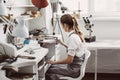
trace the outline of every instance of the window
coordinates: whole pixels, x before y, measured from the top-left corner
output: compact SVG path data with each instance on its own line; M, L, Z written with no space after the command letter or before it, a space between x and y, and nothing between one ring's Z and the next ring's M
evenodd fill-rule
M91 12L97 16L107 16L111 17L120 16L120 7L119 3L120 5L120 0L91 0L94 2L91 2L91 7L92 5L91 10Z
M87 14L88 12L88 0L60 0L63 4L63 5L67 7L70 11L81 10L81 14Z
M91 14L96 17L120 17L120 7L119 3L120 5L120 0L60 0L63 4L65 6L70 10L79 10L80 8L81 11L81 13L84 17L84 13L86 17L86 14L89 15Z

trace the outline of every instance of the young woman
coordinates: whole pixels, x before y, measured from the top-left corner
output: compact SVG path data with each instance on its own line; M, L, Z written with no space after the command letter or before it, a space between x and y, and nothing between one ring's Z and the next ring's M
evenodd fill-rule
M74 78L79 76L80 74L80 67L82 63L84 60L84 52L86 48L85 48L83 35L81 31L79 30L78 25L78 24L75 18L68 14L66 14L62 16L60 20L64 30L69 33L67 44L67 45L63 43L59 40L56 40L60 43L67 48L67 53L68 55L66 59L65 60L57 61L53 61L49 60L48 63L51 64L52 64L46 73L45 77L46 79L47 80L59 80L59 77L64 75L65 76L73 77Z

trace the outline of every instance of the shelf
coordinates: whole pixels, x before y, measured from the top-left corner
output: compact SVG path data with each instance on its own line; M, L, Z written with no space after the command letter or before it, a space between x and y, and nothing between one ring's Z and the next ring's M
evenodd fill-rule
M19 7L17 8L24 7L36 7L33 5L15 5L11 6L7 5L5 6L9 8L14 8Z

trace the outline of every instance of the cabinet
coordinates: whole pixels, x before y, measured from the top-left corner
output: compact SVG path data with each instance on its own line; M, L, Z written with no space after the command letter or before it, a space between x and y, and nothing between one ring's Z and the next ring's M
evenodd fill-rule
M91 52L91 55L88 61L87 67L86 68L86 72L90 72L95 73L95 80L97 80L97 73L120 73L120 61L119 63L120 59L119 61L120 53L119 55L120 49L120 41L118 40L101 40L103 41L98 41L90 43L86 43L86 44L88 48Z
M22 73L34 74L35 75L27 80L40 80L38 79L42 80L40 79L44 78L44 73L45 75L44 71L45 61L45 57L48 53L48 49L40 47L35 47L35 45L33 49L33 46L31 47L35 53L34 54L30 54L26 52L23 52L26 50L30 48L30 46L26 46L24 47L20 50L16 52L19 54L25 56L31 56L36 58L32 60L30 59L18 58L16 62L12 63L11 65L19 68L19 71L17 72ZM19 80L23 80L25 79L21 79Z
M45 73L50 66L50 64L46 64L46 60L50 59L54 60L55 58L55 44L56 46L55 41L54 43L52 39L52 44L51 42L50 44L51 40L44 40L50 43L48 46L43 46L47 48L40 47L40 45L39 44L35 44L35 42L29 41L32 42L28 45L26 45L21 49L16 52L16 55L21 54L19 55L26 56L31 56L36 58L34 59L18 58L17 61L12 63L11 66L13 66L18 67L19 71L15 73L14 73L8 78L11 78L13 80L44 80L45 78ZM6 71L0 70L0 74L4 76L0 76L1 79L2 77L2 80L11 80L7 78L6 75L8 73L4 72ZM25 73L26 76L26 74L33 75L32 77L28 78L21 78L23 77L21 75L23 75ZM34 54L31 54L28 52L25 51L31 48L34 52ZM17 77L15 77L16 75ZM21 76L20 78L19 76L20 76Z
M18 71L16 72L12 70L10 71L11 70L7 71L1 70L4 65L4 63L0 63L0 75L1 73L0 78L1 80L10 80L10 79L7 79L6 75L8 74L9 76L9 78L12 78L12 80L23 80L25 79L19 79L21 78L22 78L21 74L22 75L25 73L24 77L26 74L33 75L34 73L34 76L29 78L32 78L28 80L30 80L35 79L33 80L38 80L38 78L39 74L37 73L45 74L41 72L43 71L38 72L40 71L37 70L41 70L45 65L45 57L48 53L48 49L40 47L41 46L34 41L30 41L32 42L28 45L26 45L22 48L18 50L14 49L16 48L11 45L12 46L8 46L5 48L6 54L10 54L12 51L13 55L17 55L15 56L20 55L24 57L19 58L21 57L17 58L17 59L16 61L10 64L10 65L18 68ZM32 49L34 53L31 54L28 52L25 51L30 49ZM27 58L27 56L30 57L34 57L34 59ZM20 78L18 79L14 79L16 78ZM11 73L9 74L7 73ZM42 76L41 74L40 76Z

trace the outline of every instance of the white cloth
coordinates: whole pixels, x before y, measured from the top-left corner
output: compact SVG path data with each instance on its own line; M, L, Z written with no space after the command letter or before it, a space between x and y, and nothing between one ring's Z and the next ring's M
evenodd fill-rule
M86 48L84 44L81 40L80 37L76 34L74 30L70 31L72 32L69 32L68 40L67 41L68 51L68 55L75 56L76 54L77 57L81 57L83 55Z
M0 24L0 42L6 42L6 34L4 34L3 28L3 24Z

